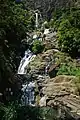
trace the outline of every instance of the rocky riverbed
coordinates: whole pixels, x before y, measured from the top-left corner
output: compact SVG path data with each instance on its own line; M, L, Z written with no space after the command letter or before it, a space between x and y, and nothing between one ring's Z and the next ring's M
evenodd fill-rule
M61 65L65 63L66 61L66 65L69 61L73 66L75 65L79 65L76 60L71 59L69 56L62 53L56 49L49 49L47 51L37 55L33 61L31 61L28 67L29 67L29 73L32 74L32 78L36 81L36 92L35 90L36 98L36 105L38 105L42 107L47 106L54 107L52 108L58 107L59 113L60 115L67 114L71 116L71 119L69 120L73 119L76 120L76 118L80 118L80 98L79 94L80 94L78 89L77 82L75 81L79 81L79 78L73 75L58 75L58 71ZM48 66L47 68L47 72L46 70L46 66ZM64 110L64 114L63 112Z

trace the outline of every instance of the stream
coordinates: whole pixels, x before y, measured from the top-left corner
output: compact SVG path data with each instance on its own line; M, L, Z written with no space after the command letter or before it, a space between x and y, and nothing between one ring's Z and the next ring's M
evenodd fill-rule
M29 105L34 106L35 104L35 81L29 81L31 82L26 81L26 83L22 84L22 90L21 88L22 94L21 101L22 105ZM23 58L21 59L20 64L18 68L18 70L17 74L24 76L25 75L26 77L27 73L27 69L28 65L36 56L37 55L33 54L29 49L25 51L25 54ZM35 26L37 30L39 24L38 23L38 13L36 10L35 15L36 19L35 22ZM49 29L45 29L44 34L48 34L49 33ZM45 73L47 76L47 68L46 66ZM32 37L36 36L37 38L37 34L36 34Z
M35 94L34 90L35 86L35 82L32 81L28 82L26 80L26 83L22 85L22 90L21 88L22 94L21 101L22 105L30 105L34 106L35 101L35 97L34 92ZM26 52L25 50L25 55L22 59L19 66L18 70L18 74L22 75L26 75L27 73L27 67L30 62L37 56L35 55L29 50L27 50Z
M21 101L22 105L30 105L34 106L35 100L35 94L34 96L35 91L34 90L35 86L35 82L33 81L28 82L26 81L27 82L22 85L22 89L20 90L22 90L22 94ZM25 76L23 75L27 75L27 67L30 62L37 56L35 55L28 49L29 50L25 51L25 54L20 63L20 65L19 65L17 74L21 75ZM35 11L35 19L36 17L35 22L35 28L38 28L38 13L39 12Z

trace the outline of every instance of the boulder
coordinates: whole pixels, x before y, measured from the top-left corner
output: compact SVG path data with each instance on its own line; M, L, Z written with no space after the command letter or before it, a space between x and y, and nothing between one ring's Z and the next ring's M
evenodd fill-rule
M57 72L58 72L58 67L59 69L60 64L54 64L56 65L51 65L50 69L48 71L50 78L51 78L55 77Z
M40 90L44 96L44 97L41 98L40 104L41 106L45 106L46 103L46 106L55 107L57 106L58 108L60 104L62 107L65 106L65 108L70 108L70 115L72 114L73 116L74 112L78 117L80 114L80 96L77 95L75 91L77 86L76 85L75 83L74 85L74 81L78 78L74 76L60 75L58 76L57 76L51 79L49 78L50 79L46 80L46 82L43 82L43 86L41 90ZM74 116L73 118L75 118ZM46 96L48 97L45 97Z
M42 97L39 102L39 106L41 107L46 106L46 99L47 99L46 95Z

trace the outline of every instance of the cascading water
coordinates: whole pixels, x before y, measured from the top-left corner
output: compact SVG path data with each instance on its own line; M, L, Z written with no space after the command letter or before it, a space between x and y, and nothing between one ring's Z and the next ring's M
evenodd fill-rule
M46 77L48 74L48 70L50 66L49 63L45 68L45 73Z
M23 105L27 105L27 104L29 105L33 105L35 100L34 94L35 82L32 81L32 82L27 83L22 85L22 91L23 93L21 98L22 104ZM18 74L23 75L25 74L26 76L27 72L27 67L30 62L37 56L35 55L29 50L27 50L26 52L25 50L25 55L22 59L19 66L18 70Z
M22 75L27 73L27 69L26 68L27 66L30 62L36 55L33 55L33 54L30 50L26 50L28 51L25 51L25 55L22 59L19 66L18 70L18 74L22 74Z
M35 99L34 91L35 85L36 84L32 81L33 82L29 82L28 84L23 85L22 91L23 93L21 100L23 105L34 105Z
M21 96L22 105L28 105L26 104L30 105L34 105L35 98L34 91L35 86L35 82L31 81L33 82L29 82L28 84L28 82L22 85L22 93L23 91L22 98ZM27 67L30 62L37 56L35 55L29 50L27 50L26 52L25 50L25 55L22 59L19 66L18 70L18 74L22 75L26 75L27 73ZM39 24L38 21L38 12L37 11L35 12L36 18L35 22L35 26L37 29ZM34 40L37 36L37 33L33 38Z
M37 12L35 13L36 17L36 28L38 28L38 13Z

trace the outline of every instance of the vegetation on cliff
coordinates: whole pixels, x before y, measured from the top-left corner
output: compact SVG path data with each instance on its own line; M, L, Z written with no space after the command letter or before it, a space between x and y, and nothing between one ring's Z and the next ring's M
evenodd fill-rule
M12 92L14 93L15 91L15 94L19 91L21 82L22 77L16 74L19 63L21 59L21 56L23 56L24 52L27 48L27 44L21 41L24 41L24 39L27 39L27 32L32 31L34 28L34 15L33 17L32 12L27 9L24 8L24 3L20 3L20 4L17 3L13 0L12 1L6 0L7 1L3 0L4 1L0 1L0 91L3 95L4 97L1 99L4 101L11 100L7 98L8 93L6 92L9 92L5 89L10 88L11 88ZM9 93L10 97L10 98L14 98L10 95ZM15 95L13 94L13 95L14 97ZM18 94L16 95L17 96Z
M43 43L40 41L36 40L33 42L33 46L32 49L33 53L37 54L42 52L44 48Z
M0 0L0 102L2 102L0 108L0 119L5 120L23 120L21 119L27 120L25 119L31 120L35 119L36 120L42 120L44 119L49 120L58 119L54 116L57 114L53 115L51 114L55 111L51 108L51 109L35 107L25 106L21 106L19 100L21 96L21 87L22 81L24 78L19 75L17 75L17 69L19 65L21 58L24 54L24 51L30 46L27 42L27 38L31 37L28 33L34 32L33 31L35 27L35 19L32 11L31 8L26 7L26 6L25 2L15 2L14 0L8 1L10 0L4 0L2 1ZM32 49L33 53L37 54L37 55L34 60L30 63L30 67L33 71L34 69L38 71L39 71L40 74L45 74L45 69L48 64L50 68L52 65L59 64L58 68L57 69L54 65L53 68L52 74L54 74L54 71L57 71L55 75L53 76L64 75L72 76L76 76L79 78L74 77L74 82L72 82L76 85L72 86L72 87L76 86L76 93L74 94L80 95L80 59L79 61L71 58L72 57L74 58L80 56L80 9L76 7L77 8L73 7L69 8L69 6L65 9L55 10L53 17L49 23L49 26L48 23L45 27L47 28L52 27L57 33L58 48L61 52L59 52L58 49L56 53L54 48L53 50L53 41L50 47L52 49L47 51L48 48L44 48L44 43L41 43L43 42L37 40L33 41ZM47 14L53 11L53 7L52 9L48 8ZM63 51L64 52L69 53L67 56ZM51 15L50 15L48 20L50 19ZM44 37L44 41L45 43L45 39ZM42 51L45 50L44 52ZM69 55L71 56L70 58Z
M64 9L59 11L58 9L53 15L54 15L52 22L51 20L51 26L52 26L56 27L58 32L57 35L58 41L58 45L61 51L69 53L72 57L79 56L80 52L80 9L76 7L73 7L69 9Z

